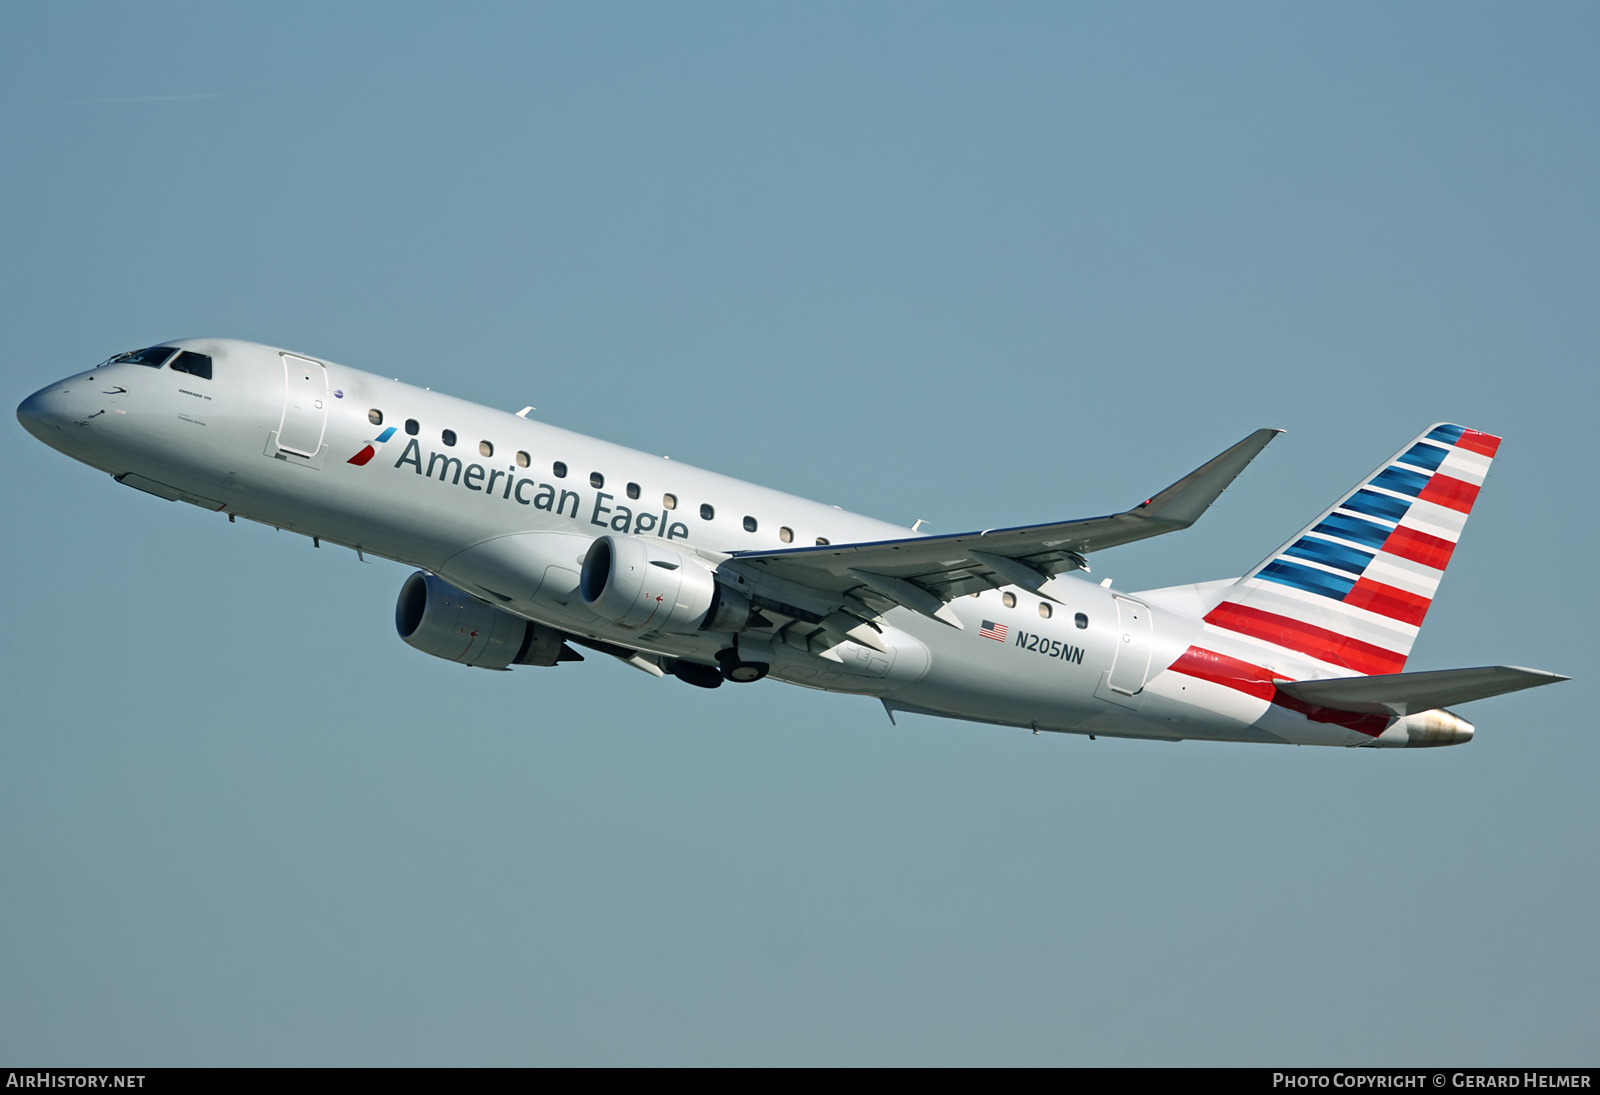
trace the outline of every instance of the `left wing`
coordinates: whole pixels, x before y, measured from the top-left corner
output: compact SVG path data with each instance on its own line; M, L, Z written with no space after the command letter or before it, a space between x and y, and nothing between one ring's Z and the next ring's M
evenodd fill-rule
M957 596L1006 585L1017 585L1056 600L1049 583L1056 574L1087 567L1085 554L1186 528L1193 524L1256 455L1282 430L1260 429L1133 509L1106 516L1029 526L851 544L736 553L725 567L748 577L760 596L763 586L798 587L812 594L831 594L836 605L841 598L855 599L873 615L897 604L960 628L944 604ZM769 607L785 611L768 598Z

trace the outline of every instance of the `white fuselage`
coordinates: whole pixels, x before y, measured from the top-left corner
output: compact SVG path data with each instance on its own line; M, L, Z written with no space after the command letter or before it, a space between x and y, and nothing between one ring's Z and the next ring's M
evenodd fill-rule
M1164 671L1202 633L1207 593L1205 587L1128 596L1069 575L1057 580L1066 593L1056 604L1014 586L953 599L962 630L900 607L882 616L885 653L849 641L824 650L774 634L642 634L600 618L577 593L582 561L595 536L634 535L698 558L734 583L741 581L737 552L905 538L902 527L350 368L232 339L190 339L169 344L211 356L217 366L211 380L136 364L109 364L51 385L26 401L18 417L48 445L143 489L422 568L499 608L569 634L653 655L714 664L718 651L736 643L741 656L770 664L773 678L810 687L879 697L889 708L1043 730L1157 738L1347 744L1373 740L1335 721L1317 721L1241 692ZM1291 658L1280 666L1288 678L1315 674ZM1136 678L1133 687L1108 688L1112 672ZM1260 662L1261 649L1230 651Z

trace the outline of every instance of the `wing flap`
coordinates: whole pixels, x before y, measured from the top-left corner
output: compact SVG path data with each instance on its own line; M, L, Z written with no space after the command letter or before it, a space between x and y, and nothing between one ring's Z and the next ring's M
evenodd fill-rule
M1297 699L1323 707L1351 712L1400 715L1441 708L1570 679L1547 671L1510 666L1482 667L1276 683L1279 690Z

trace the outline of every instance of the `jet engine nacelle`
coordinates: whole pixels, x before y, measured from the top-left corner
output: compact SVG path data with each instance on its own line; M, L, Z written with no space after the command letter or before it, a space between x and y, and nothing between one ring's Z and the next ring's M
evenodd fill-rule
M470 666L500 670L515 664L548 666L575 656L564 648L562 632L542 626L492 606L468 594L433 575L418 570L407 579L397 599L395 622L400 637L410 646L431 655Z
M587 553L580 578L580 595L590 610L621 627L641 630L686 633L701 631L740 631L751 622L752 608L749 598L719 582L710 568L700 562L649 541L629 536L606 535L594 540Z

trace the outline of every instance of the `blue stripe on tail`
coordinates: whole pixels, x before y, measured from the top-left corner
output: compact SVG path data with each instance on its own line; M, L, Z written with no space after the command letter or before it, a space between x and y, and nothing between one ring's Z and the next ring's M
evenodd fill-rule
M1373 558L1372 554L1339 544L1311 537L1303 537L1288 548L1283 554L1307 559L1360 576Z
M1450 450L1419 442L1399 458L1399 462L1432 472L1436 470Z
M1428 475L1392 465L1370 480L1371 485L1416 497L1425 488L1429 481Z
M1341 508L1376 517L1397 523L1403 518L1409 509L1410 503L1404 500L1362 489L1343 503Z
M1280 560L1275 561L1258 571L1256 577L1342 601L1354 585L1355 580L1308 567Z
M1335 536L1374 548L1380 548L1387 539L1391 531L1388 527L1350 514L1335 511L1331 513L1313 528L1313 532Z

